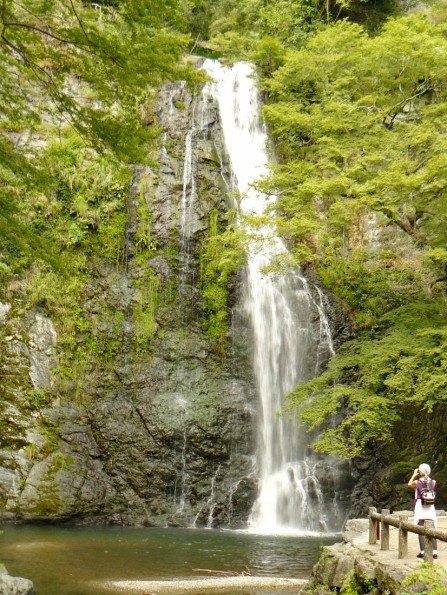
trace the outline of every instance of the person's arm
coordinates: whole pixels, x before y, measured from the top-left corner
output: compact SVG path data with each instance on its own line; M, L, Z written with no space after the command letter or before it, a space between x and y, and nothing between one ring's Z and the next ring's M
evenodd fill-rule
M408 487L414 489L418 488L417 487L417 483L416 479L419 474L419 470L416 468L413 473L412 476L408 482Z

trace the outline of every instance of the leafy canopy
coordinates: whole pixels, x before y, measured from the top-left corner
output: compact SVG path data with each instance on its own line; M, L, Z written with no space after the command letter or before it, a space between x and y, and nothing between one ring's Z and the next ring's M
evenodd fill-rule
M445 325L446 308L444 300L431 300L402 307L387 317L392 324L386 332L374 338L365 337L345 343L321 376L297 387L289 396L288 411L294 411L295 407L299 407L299 416L311 431L325 425L327 418L341 416L342 420L337 426L324 429L313 446L318 452L329 452L348 458L360 455L367 446L392 440L394 424L405 416L406 411L411 409L423 412L431 412L437 405L447 403L447 329Z
M272 167L272 174L259 185L279 198L270 211L298 263L316 268L326 287L342 299L357 331L357 338L340 348L324 375L294 390L289 401L290 411L299 406L299 416L310 429L323 428L315 446L319 451L354 457L373 444L390 442L395 423L414 407L431 412L447 398L445 377L446 299L446 209L447 43L444 13L436 13L420 13L389 20L377 36L370 38L360 26L346 21L339 22L314 35L302 50L289 50L283 57L283 63L263 83L270 97L264 112L277 148L279 164ZM335 415L341 420L338 426L327 428L327 420Z
M48 193L52 184L47 156L42 162L42 150L48 142L47 128L55 125L55 135L67 125L77 132L84 145L126 163L148 160L156 129L152 124L153 90L165 80L185 78L191 81L198 80L195 71L180 61L188 37L177 32L185 26L182 0L121 0L111 5L81 2L77 0L4 0L0 14L2 31L0 37L1 72L0 101L0 236L9 248L43 257L52 251L27 229L25 204L29 197Z
M447 42L442 28L417 15L390 21L379 36L370 39L357 25L342 21L315 36L304 50L291 54L283 67L279 68L267 85L273 102L264 110L284 163L276 169L268 189L279 194L278 208L286 234L313 243L314 225L321 230L319 241L323 249L331 245L331 236L350 227L362 212L373 211L422 243L442 244L445 219L442 198L446 181L445 133L446 121ZM303 225L301 213L306 213L309 224Z

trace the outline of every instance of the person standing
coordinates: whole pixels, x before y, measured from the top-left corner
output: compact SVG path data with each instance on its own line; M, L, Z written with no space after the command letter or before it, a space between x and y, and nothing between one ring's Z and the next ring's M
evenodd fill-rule
M423 491L426 487L435 492L436 481L430 478L431 469L429 465L424 463L414 470L413 474L408 483L409 487L415 490L414 503L414 523L420 526L424 526L424 520L433 520L436 528L436 512L434 504L424 504L421 497ZM418 535L419 540L420 552L417 556L419 558L424 558L424 535ZM437 560L437 541L433 538L433 558Z

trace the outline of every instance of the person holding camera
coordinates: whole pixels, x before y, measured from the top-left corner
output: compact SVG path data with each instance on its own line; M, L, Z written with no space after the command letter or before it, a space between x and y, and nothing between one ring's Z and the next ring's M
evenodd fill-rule
M420 526L424 526L425 520L433 520L435 528L436 526L436 512L434 503L435 493L436 481L430 478L431 469L429 465L424 463L414 470L413 474L408 483L409 487L415 490L414 503L414 523ZM417 556L419 558L424 558L424 535L418 535L419 540L420 552ZM437 560L437 542L433 538L433 558Z

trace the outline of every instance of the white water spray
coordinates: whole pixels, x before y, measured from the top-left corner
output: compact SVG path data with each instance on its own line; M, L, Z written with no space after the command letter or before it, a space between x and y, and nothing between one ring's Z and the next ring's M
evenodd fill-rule
M333 353L329 324L323 310L321 293L313 297L306 279L296 270L286 276L265 274L265 269L279 254L287 252L286 246L272 227L267 226L259 231L249 230L264 238L261 249L253 244L248 256L245 309L252 322L254 337L254 370L261 403L261 412L259 424L258 451L261 484L258 498L252 511L250 524L256 531L270 533L287 532L291 530L320 531L327 529L325 504L316 471L320 460L309 456L306 436L291 423L278 415L282 408L284 396L300 382L310 379L315 373L318 366ZM267 133L259 119L260 106L252 69L248 64L239 63L231 67L223 67L218 61L206 60L204 66L215 82L208 85L209 92L218 102L226 146L230 159L236 187L240 195L240 209L243 214L261 214L272 198L256 191L251 184L267 173Z

